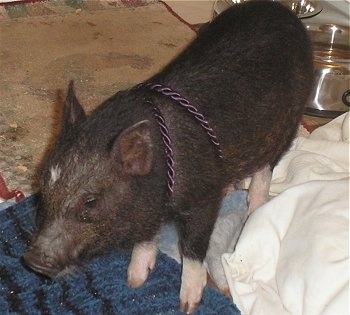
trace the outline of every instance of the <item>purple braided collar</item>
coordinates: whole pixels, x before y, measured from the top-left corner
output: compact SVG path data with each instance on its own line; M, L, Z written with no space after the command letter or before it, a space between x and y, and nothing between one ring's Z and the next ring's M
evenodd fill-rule
M174 154L172 145L172 141L169 135L169 132L163 116L162 115L158 107L148 101L145 102L151 106L152 106L155 118L156 118L160 131L162 135L163 142L165 146L165 150L167 157L167 162L168 170L167 174L168 182L168 187L170 194L170 196L173 192L173 188L175 181L174 158Z
M211 141L215 146L219 157L223 158L221 149L220 144L214 130L210 127L208 122L202 113L195 107L185 98L178 93L172 90L172 89L161 84L156 84L148 83L138 85L137 88L148 88L161 94L169 97L173 100L178 104L186 109L197 120L208 135ZM174 154L172 145L172 141L169 135L168 129L165 122L164 118L161 113L158 107L153 104L149 101L145 102L152 106L162 137L167 157L168 173L167 171L168 184L168 188L171 195L173 192L173 188L175 181Z

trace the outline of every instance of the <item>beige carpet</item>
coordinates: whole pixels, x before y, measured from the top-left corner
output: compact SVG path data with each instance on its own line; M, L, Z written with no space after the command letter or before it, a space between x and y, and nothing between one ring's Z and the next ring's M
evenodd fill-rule
M123 7L84 10L78 9L68 12L16 18L0 18L0 174L6 181L10 189L18 188L27 195L37 191L36 169L52 137L53 131L59 120L59 91L65 91L68 81L74 78L78 97L83 105L90 110L117 91L131 86L145 79L157 71L179 52L195 35L191 29L169 13L163 4L150 1L145 5L131 8Z

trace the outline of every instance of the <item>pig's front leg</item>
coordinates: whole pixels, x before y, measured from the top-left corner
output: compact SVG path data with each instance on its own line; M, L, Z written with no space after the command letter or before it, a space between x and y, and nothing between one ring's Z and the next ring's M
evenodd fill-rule
M156 260L157 252L157 241L156 239L152 241L143 242L136 244L133 249L132 254L131 261L128 267L127 276L127 281L129 286L133 288L137 288L143 285L143 284L147 279L150 272L154 268Z
M202 205L198 205L182 215L181 219L177 222L180 244L180 249L183 259L180 295L180 310L189 314L193 313L200 304L204 288L207 282L207 272L204 261L209 244L210 237L214 227L215 221L217 215L215 209L219 208L214 196L212 200L204 200Z

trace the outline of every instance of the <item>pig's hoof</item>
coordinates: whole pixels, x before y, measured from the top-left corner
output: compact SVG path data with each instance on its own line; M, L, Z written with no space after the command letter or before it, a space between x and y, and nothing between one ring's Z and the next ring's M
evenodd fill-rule
M128 285L132 288L137 288L143 285L147 279L150 272L154 268L156 260L157 246L155 242L145 242L138 244L134 247L130 264L129 265L127 275L127 279Z
M185 313L188 314L193 314L197 308L199 304L199 302L195 304L191 304L188 302L180 302L180 311Z
M140 270L128 270L128 277L127 282L129 287L134 288L138 288L142 286L147 279L149 274L149 270L143 270L143 272L140 272Z
M153 270L155 263L153 260L148 261L140 260L132 260L128 268L127 279L128 285L132 288L137 288L142 286L147 279L149 274L151 270Z

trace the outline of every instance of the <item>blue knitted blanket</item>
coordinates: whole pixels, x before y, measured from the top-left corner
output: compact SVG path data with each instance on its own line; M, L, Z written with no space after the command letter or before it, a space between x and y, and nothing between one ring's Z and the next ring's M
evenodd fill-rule
M181 272L181 266L174 260L159 252L156 267L145 284L140 289L132 289L127 286L126 279L126 272L130 257L130 252L116 252L92 259L83 266L76 274L67 276L54 282L38 275L26 268L21 258L28 244L33 226L37 197L32 196L19 203L15 204L0 212L0 314L106 314L130 315L181 314L178 310ZM240 313L231 300L211 288L206 287L201 304L195 314L230 315L239 315Z

